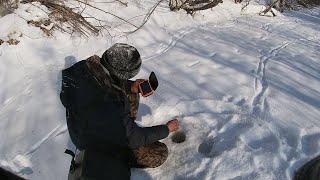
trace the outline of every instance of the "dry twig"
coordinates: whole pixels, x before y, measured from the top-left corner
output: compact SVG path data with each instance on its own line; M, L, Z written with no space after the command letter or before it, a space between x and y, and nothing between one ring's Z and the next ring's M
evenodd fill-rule
M105 13L115 17L133 26L137 28L138 28L138 27L127 20L126 20L123 18L112 13L108 12L104 10L94 6L86 2L84 2L80 0L75 0L75 1L88 5L88 6L98 10Z
M271 4L264 10L259 13L259 15L263 16L264 15L270 11L274 17L275 16L277 15L272 11L272 6L273 8L276 4L277 3L281 0L277 0Z
M169 5L171 10L176 11L174 10L184 9L189 14L193 14L197 11L208 9L212 8L223 2L222 0L170 0Z
M67 33L72 34L75 32L79 33L82 35L87 36L91 33L98 35L99 31L99 29L87 21L86 20L80 13L75 12L70 8L64 5L63 1L55 0L57 1L43 0L24 0L23 3L27 3L38 2L47 7L49 11L52 11L47 15L52 19L53 19L55 23L60 23L54 25L53 28L58 29L62 31ZM47 34L47 33L43 28L42 30Z
M132 31L126 32L127 33L133 33L137 31L143 27L150 18L153 13L158 6L163 0L159 0L149 11L144 18L144 19L140 26L138 27L136 27L136 29Z
M10 13L15 9L19 7L18 6L19 1L17 0L0 0L0 17L6 15Z

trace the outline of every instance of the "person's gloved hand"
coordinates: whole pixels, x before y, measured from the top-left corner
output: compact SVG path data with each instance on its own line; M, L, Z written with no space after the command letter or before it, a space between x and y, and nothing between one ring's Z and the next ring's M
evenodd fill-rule
M169 133L176 131L179 129L179 123L177 119L172 119L174 120L171 120L166 124L169 130Z
M143 79L138 79L136 80L135 80L131 87L131 92L136 94L139 93L139 84L147 80Z

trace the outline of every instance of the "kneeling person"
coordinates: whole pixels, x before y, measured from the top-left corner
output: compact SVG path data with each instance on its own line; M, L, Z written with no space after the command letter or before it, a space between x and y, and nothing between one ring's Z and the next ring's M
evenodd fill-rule
M67 123L70 136L72 141L81 152L77 157L70 168L69 179L130 179L130 167L138 168L157 167L164 163L168 155L168 150L165 144L158 141L167 137L169 133L177 130L179 125L176 119L170 121L166 124L150 127L140 127L134 122L138 110L139 100L139 84L144 80L129 81L139 72L141 65L141 60L139 52L132 46L125 44L116 44L104 52L102 58L95 55L85 60L81 61L62 71L62 87L60 98L66 109Z

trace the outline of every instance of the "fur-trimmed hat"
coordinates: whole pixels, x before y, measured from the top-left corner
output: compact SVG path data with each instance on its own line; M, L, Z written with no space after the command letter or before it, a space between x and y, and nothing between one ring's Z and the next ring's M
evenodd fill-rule
M129 79L133 77L138 74L139 71L141 66L141 60L140 55L137 49L134 47L127 44L120 43L116 43L111 47L104 52L101 59L101 63L105 66L108 71L115 76L120 79Z

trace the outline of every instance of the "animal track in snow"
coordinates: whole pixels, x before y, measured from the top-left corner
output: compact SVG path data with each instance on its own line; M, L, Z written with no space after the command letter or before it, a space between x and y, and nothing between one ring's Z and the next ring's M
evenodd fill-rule
M236 103L237 106L243 106L246 102L247 101L243 98L237 102Z
M268 152L276 152L276 150L278 150L280 145L278 141L277 137L272 134L269 135L260 139L255 140L248 143L249 146L253 149L262 149Z
M187 28L182 30L181 30L174 33L171 39L168 44L169 45L163 45L163 42L161 45L160 49L158 49L154 55L147 57L143 57L144 61L145 62L155 58L159 56L160 56L165 53L176 45L176 43L186 35L196 30L196 28Z
M227 127L226 129L222 128L222 132L217 135L216 137L212 138L205 139L200 145L198 149L198 152L206 156L207 157L213 157L218 156L223 153L223 152L228 151L236 147L239 140L239 136L243 133L247 131L252 127L252 123L234 123Z
M199 153L204 155L208 157L209 157L212 150L212 148L214 144L214 139L213 137L209 137L206 139L199 145L198 150Z
M241 117L237 115L231 116L232 119L224 126L219 130L217 136L213 137L209 137L202 142L199 146L197 151L207 157L211 157L210 158L218 156L223 153L223 152L228 151L236 147L238 142L239 140L240 142L240 135L249 130L253 125L253 123L249 121L241 121Z
M268 83L266 73L266 67L269 60L270 59L274 57L278 54L280 50L288 46L291 43L285 42L284 43L272 49L266 53L261 55L257 68L256 73L257 75L254 80L254 85L255 95L252 104L253 108L255 112L259 112L264 109L264 101L266 97L266 93L268 89Z

